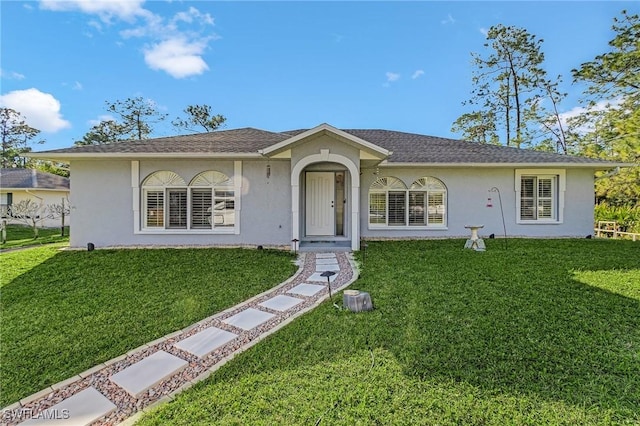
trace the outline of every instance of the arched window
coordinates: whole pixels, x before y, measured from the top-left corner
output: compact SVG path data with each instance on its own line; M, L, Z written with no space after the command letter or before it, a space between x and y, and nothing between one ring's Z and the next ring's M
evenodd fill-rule
M143 196L144 228L180 228L183 222L186 229L186 183L182 177L175 173L170 171L157 171L148 176L142 183Z
M369 226L374 227L441 227L446 226L446 188L440 180L432 177L423 177L414 181L410 188L407 188L403 181L395 177L379 177L369 188Z
M395 177L380 177L371 185L369 195L369 222L371 225L394 226L402 226L406 224L405 220L406 212L406 185L399 179Z
M446 188L440 180L432 177L423 177L414 181L410 188L409 195L409 226L442 226L446 225Z
M199 174L193 178L190 184L191 198L191 229L197 229L227 228L235 226L235 196L232 180L223 173L216 171L207 171Z
M223 173L216 171L206 171L196 175L188 185L180 175L170 171L158 171L149 175L142 183L142 192L143 228L149 230L169 229L178 230L191 230L214 229L219 228L226 229L235 227L235 197L232 180Z

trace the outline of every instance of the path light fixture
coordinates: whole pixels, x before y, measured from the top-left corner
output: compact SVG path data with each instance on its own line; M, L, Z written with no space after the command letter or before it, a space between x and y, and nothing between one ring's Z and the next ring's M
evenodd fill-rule
M332 300L332 296L331 287L330 277L336 274L336 272L332 271L326 271L321 274L322 277L326 277L327 279L329 292L330 300Z
M295 238L290 241L293 243L294 249L294 255L298 254L297 253L297 245L299 241L299 240Z

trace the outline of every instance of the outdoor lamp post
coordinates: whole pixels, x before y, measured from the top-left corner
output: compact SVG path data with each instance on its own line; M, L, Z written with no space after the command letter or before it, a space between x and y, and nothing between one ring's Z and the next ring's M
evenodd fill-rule
M294 239L291 240L294 246L294 255L298 254L297 253L297 245L299 241L299 240L294 238Z
M336 274L336 272L332 271L326 271L321 274L322 277L326 277L327 278L329 293L331 301L332 300L332 296L331 287L330 277Z

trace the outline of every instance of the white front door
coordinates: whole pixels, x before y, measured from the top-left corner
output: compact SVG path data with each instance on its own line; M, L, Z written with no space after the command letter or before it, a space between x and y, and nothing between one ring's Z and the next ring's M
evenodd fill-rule
M335 174L332 172L306 172L306 235L311 236L335 236L334 189Z

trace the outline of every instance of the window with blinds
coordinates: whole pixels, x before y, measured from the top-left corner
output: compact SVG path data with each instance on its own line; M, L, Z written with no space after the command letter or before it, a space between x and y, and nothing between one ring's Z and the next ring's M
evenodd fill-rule
M520 183L520 219L525 221L548 220L556 220L557 216L556 211L556 196L557 176L522 176Z
M372 224L382 225L386 225L386 211L387 213L386 194L384 193L369 193L369 223Z
M369 193L369 225L376 227L398 227L417 226L426 227L432 226L439 227L446 226L446 188L440 180L432 177L424 177L414 181L409 189L400 179L393 177L383 177L378 179L371 185Z
M235 193L232 180L222 173L215 171L207 171L199 174L188 184L176 173L168 171L161 171L150 174L143 182L142 187L143 218L141 220L145 229L198 230L233 229L236 224Z
M168 197L168 215L167 222L169 228L174 228L187 229L187 189L172 189L167 191Z
M147 191L146 193L145 226L148 227L164 227L164 191Z
M191 194L191 228L198 229L212 229L212 193L211 189L192 189Z

